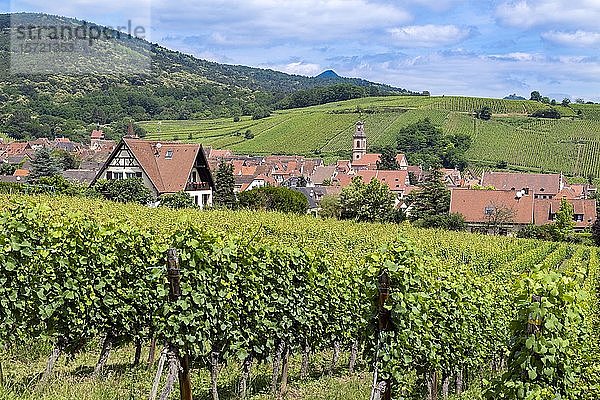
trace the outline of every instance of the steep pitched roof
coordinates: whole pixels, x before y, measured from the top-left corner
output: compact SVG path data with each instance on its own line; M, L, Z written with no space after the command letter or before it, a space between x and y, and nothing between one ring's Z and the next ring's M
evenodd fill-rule
M534 194L556 194L561 190L561 174L543 174L521 173L497 172L485 172L482 177L482 186L493 186L498 190L520 190L526 188L532 190Z
M176 142L161 142L161 147L157 150L157 142L124 137L123 142L128 147L159 193L174 193L185 189L191 171L199 154L204 157L199 144L188 144ZM167 152L172 155L168 159L166 156Z
M462 214L466 222L475 223L485 223L489 221L486 215L486 208L490 209L504 208L511 209L514 213L511 223L520 224L530 224L534 222L534 196L525 196L517 198L514 191L506 190L483 190L461 189L452 189L451 196L450 212Z

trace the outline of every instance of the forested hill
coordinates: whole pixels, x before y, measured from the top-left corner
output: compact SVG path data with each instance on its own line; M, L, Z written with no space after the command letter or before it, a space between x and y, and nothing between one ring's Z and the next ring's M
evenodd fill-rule
M85 136L90 127L99 124L111 124L105 129L110 133L121 133L129 118L136 120L209 118L242 115L264 115L277 108L295 106L290 99L292 94L305 91L315 103L365 96L395 94L414 94L406 90L357 79L329 75L311 78L264 69L221 64L204 60L124 35L110 47L101 49L108 56L95 59L66 54L45 73L16 75L9 73L11 44L11 35L15 35L15 26L99 26L88 22L57 16L18 13L20 14L0 14L0 75L0 131L16 138L65 135L76 139ZM94 67L105 59L118 59L124 54L136 60L151 57L151 67L147 73L123 74L115 68L116 73L94 73ZM324 94L314 89L322 87L334 88ZM54 73L57 69L63 71L77 71L77 74Z

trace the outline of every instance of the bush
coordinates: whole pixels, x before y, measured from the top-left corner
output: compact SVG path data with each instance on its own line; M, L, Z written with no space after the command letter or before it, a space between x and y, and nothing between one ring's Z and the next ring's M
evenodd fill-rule
M145 186L140 178L129 178L131 179L115 180L100 180L95 183L94 188L97 192L101 193L103 197L109 200L125 203L133 202L143 204L148 204L154 199L149 189Z
M243 192L238 195L238 199L240 207L249 209L304 214L308 211L308 201L304 195L300 192L283 187L275 187L267 186L253 189L249 191Z
M492 117L492 111L490 108L490 107L485 106L478 110L477 109L476 116L477 118L483 120L490 120Z
M194 200L189 194L183 191L178 192L170 194L164 194L160 196L160 202L159 206L174 209L192 208L196 207Z
M560 113L557 109L553 108L548 108L550 109L543 109L537 110L531 114L530 115L531 117L542 118L558 119L562 118Z
M464 231L466 228L466 223L463 216L458 213L453 213L449 214L443 214L428 216L423 219L417 220L414 225L425 228L437 228L449 230L454 231Z

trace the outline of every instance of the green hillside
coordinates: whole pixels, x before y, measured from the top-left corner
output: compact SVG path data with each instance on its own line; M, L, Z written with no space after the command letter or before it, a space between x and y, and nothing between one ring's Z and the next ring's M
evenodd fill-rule
M269 110L294 106L291 96L298 93L299 98L316 96L314 104L322 104L330 96L337 100L374 95L399 94L412 94L406 90L355 78L345 78L329 74L319 77L292 75L267 69L221 64L200 59L139 39L120 36L110 41L100 41L89 47L91 52L53 52L51 57L38 57L37 52L19 54L19 27L38 27L49 36L52 27L75 29L83 26L107 29L97 25L70 18L41 14L20 13L16 14L0 14L0 131L16 139L63 136L82 141L97 124L102 124L108 136L117 137L125 133L128 122L153 119L190 119L211 118L268 113ZM130 70L131 66L139 64L139 69ZM318 93L315 89L330 88ZM117 36L115 32L109 29L110 35ZM39 44L34 39L30 45Z
M355 121L364 120L370 146L394 145L396 135L400 128L426 117L449 134L464 133L472 136L473 144L466 155L473 165L494 166L501 161L506 161L511 168L527 170L563 172L573 176L600 176L600 105L584 105L574 104L569 107L556 106L563 117L559 120L532 118L527 114L549 107L539 102L465 97L420 97L395 96L358 99L299 109L279 111L267 118L256 120L244 117L237 123L230 118L180 121L154 121L140 123L151 139L195 141L218 148L227 148L240 153L263 154L302 154L322 157L329 161L349 155ZM484 106L490 107L494 114L490 121L474 120L470 113Z

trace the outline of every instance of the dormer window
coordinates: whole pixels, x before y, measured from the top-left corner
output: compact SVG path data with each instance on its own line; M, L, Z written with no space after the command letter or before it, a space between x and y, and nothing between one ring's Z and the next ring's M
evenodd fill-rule
M172 159L173 155L173 150L167 150L165 155L165 159Z
M490 216L493 215L494 211L494 207L488 207L490 206L486 207L485 208L484 212L486 216Z

